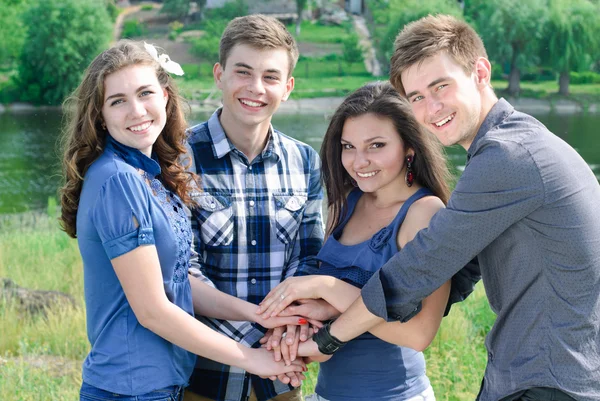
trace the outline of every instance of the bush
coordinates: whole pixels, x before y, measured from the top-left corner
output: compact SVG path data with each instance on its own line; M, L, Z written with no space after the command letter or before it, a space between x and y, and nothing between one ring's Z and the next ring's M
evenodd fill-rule
M584 72L570 72L569 75L571 84L600 84L600 74L590 71Z
M114 1L115 0L106 0L106 8L109 15L113 23L114 22L115 22L120 12Z
M359 38L357 34L352 34L343 41L343 58L346 63L350 64L355 63L359 63L364 61L363 53L363 49L359 42Z
M137 20L126 20L123 25L123 29L121 34L121 38L132 38L144 36L146 33L146 29L145 25Z
M104 3L91 0L43 0L31 7L24 15L24 20L29 29L23 48L18 69L18 76L15 83L21 94L21 100L38 104L56 105L61 103L67 95L73 91L79 83L81 74L95 56L107 45L112 33L112 25Z
M221 7L213 8L209 9L204 12L204 18L207 20L211 20L220 19L228 21L237 17L247 15L248 13L248 7L244 0L234 0L236 1L227 2Z
M210 35L206 35L202 37L195 39L191 39L190 42L192 45L190 49L190 53L204 60L212 62L217 62L219 58L219 45L220 37Z
M145 4L141 6L141 11L152 11L154 8L152 4Z

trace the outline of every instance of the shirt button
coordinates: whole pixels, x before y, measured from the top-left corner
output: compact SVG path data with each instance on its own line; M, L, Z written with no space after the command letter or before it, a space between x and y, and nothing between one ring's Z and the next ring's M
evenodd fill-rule
M252 166L251 165L247 167L249 168L247 169L252 170Z
M255 205L255 201L251 200L250 199L249 204L250 206L254 206Z
M250 282L252 283L250 284L256 284L256 282L257 282L255 278L252 278Z
M251 243L251 245L256 245L257 241L256 243L256 240L252 240Z
M141 239L145 239L146 235L145 234L141 234L140 237Z
M211 209L215 209L216 205L215 203L211 203L210 206Z

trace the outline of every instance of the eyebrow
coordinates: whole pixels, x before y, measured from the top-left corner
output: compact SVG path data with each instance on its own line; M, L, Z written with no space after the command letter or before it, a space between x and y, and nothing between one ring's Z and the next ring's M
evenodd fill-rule
M125 97L125 94L121 93L117 93L109 96L105 99L105 103L109 101L110 99L115 98ZM143 85L138 88L135 93L139 93L141 91L150 87L152 86L150 85Z
M430 88L437 85L442 82L451 79L448 77L442 77L433 81L429 84L428 84L427 88ZM409 98L410 98L418 93L419 93L418 89L417 91L413 91L407 94L406 97Z
M385 139L384 137L380 136L376 136L368 138L363 141L364 143L368 143L378 139ZM345 138L340 138L341 142L350 143L352 143L351 142L344 139Z
M242 62L237 62L239 63L235 63L234 66L239 67L245 68L250 70L254 70L254 68L247 64ZM276 69L267 69L266 72L271 73L273 73L282 74L280 70Z

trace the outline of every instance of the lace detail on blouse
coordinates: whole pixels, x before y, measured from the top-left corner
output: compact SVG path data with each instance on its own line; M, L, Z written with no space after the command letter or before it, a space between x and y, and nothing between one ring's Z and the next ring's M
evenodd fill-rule
M159 179L153 177L148 173L142 170L138 170L151 190L154 196L157 197L168 218L170 224L177 239L177 254L176 263L173 275L173 282L183 282L187 276L190 265L191 249L192 237L191 226L189 222L181 199L173 192L167 189Z

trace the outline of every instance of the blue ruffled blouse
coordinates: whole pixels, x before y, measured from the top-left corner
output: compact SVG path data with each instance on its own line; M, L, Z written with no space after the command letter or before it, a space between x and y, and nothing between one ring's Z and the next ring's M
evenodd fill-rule
M110 261L140 246L152 245L156 247L162 273L165 293L170 301L193 316L191 289L187 274L190 259L191 230L182 201L160 181L160 167L156 160L146 156L138 150L119 143L109 136L103 153L90 167L85 175L77 216L77 235L84 268L84 287L88 337L92 348L83 365L83 381L91 385L117 394L138 395L169 386L187 384L195 363L195 355L171 343L142 326L138 321L128 301Z

